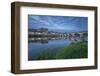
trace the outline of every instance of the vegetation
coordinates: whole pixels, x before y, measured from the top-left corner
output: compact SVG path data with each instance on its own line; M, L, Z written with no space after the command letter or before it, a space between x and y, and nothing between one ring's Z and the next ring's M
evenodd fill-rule
M69 59L82 58L87 58L88 53L87 49L88 47L87 46L87 42L76 42L72 43L68 46L65 47L58 50L57 51L54 56L51 52L51 54L46 51L41 51L41 53L40 53L34 58L37 60L42 60L55 59Z
M73 43L71 44L67 47L65 47L59 50L56 54L55 58L58 59L65 59L78 58L86 58L87 56L87 43L85 42L76 42L78 43Z
M53 59L53 58L50 53L49 53L45 51L42 51L36 55L35 59L38 60L42 60Z

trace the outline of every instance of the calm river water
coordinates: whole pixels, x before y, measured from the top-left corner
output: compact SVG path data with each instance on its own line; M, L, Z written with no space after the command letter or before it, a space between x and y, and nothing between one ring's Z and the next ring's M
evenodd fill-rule
M57 40L48 40L48 42L47 43L33 42L29 42L28 45L28 60L35 60L35 56L42 51L46 51L50 53L55 54L57 51L58 50L64 47L69 45L72 41L67 39L61 39Z

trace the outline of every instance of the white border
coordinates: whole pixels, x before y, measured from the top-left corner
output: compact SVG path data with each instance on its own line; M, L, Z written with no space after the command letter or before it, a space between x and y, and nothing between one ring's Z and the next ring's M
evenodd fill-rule
M36 69L51 68L69 67L82 66L94 65L94 11L82 10L65 9L61 9L53 8L54 9L49 8L33 7L21 7L20 10L20 32L21 30L20 39L20 45L21 43L20 48L20 68L21 70L30 69ZM28 14L44 15L51 15L66 16L77 16L88 17L88 59L72 59L56 60L47 60L41 61L43 60L39 61L28 61L28 17L27 19L28 15L27 17Z

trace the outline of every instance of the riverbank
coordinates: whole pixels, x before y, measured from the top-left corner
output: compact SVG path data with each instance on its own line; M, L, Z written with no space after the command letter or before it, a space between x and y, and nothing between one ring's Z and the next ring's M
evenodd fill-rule
M34 60L45 60L58 59L73 59L86 58L88 57L88 49L87 42L74 42L69 45L65 47L58 50L57 51L56 53L51 53L46 51L42 51L36 55ZM51 48L52 48L52 47L51 46ZM52 51L51 50L51 52L52 52Z
M87 58L88 52L87 47L88 49L87 42L75 42L77 43L72 43L67 47L65 47L61 49L56 53L55 58L56 59L69 59L82 58Z

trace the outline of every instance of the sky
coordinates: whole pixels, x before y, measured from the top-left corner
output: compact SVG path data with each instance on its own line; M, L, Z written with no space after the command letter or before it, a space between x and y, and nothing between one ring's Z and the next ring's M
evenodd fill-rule
M86 17L82 17L68 16L53 16L39 15L28 15L28 28L30 29L34 28L32 29L46 28L48 28L49 31L60 32L76 32L85 31L89 31L87 30L88 28L88 18Z

